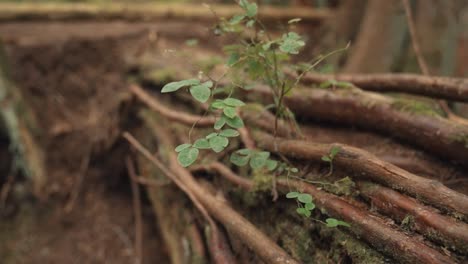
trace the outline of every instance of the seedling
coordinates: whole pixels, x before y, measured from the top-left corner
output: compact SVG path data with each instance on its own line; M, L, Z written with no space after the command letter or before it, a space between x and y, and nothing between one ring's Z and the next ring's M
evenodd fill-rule
M329 163L330 165L330 169L328 174L326 175L331 175L333 171L333 161L335 157L340 151L341 150L340 147L336 146L333 146L330 150L328 154L321 157L323 158L320 158L324 161Z

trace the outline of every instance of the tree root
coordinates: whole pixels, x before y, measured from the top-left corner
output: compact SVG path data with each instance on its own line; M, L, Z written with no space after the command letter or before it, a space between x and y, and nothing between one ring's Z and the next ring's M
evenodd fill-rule
M302 79L302 83L307 85L314 84L319 84L331 80L333 80L351 83L364 90L380 92L397 92L413 94L456 101L468 102L468 79L464 78L436 77L432 77L415 74L337 74L339 75L307 73Z
M374 129L414 144L445 159L450 159L468 167L468 160L464 157L468 157L468 126L453 122L437 115L437 112L419 102L407 102L354 88L349 89L346 88L334 91L322 89L294 89L291 96L285 97L285 103L298 117L336 122L342 124L355 125L370 129ZM271 103L271 94L268 88L260 87L251 92L253 96L266 102Z
M430 240L434 240L454 249L464 254L468 254L468 225L454 220L454 219L441 215L435 210L421 204L416 200L403 195L393 190L374 184L367 182L358 182L358 186L361 195L369 199L373 205L380 211L386 214L401 223L406 219L410 229L414 229L423 234Z
M256 131L253 135L259 146L260 147L273 152L277 151L282 154L293 158L320 161L322 156L327 155L332 147L339 147L340 151L334 159L333 162L336 166L355 173L355 177L366 179L370 179L395 189L401 190L437 207L458 214L464 219L468 219L468 197L446 187L437 181L420 177L381 160L368 152L341 144L320 144L299 140L293 140L283 139L275 141L271 135Z
M225 202L221 201L214 196L206 192L206 190L197 183L189 171L179 165L174 152L167 153L169 171L164 173L177 182L182 186L184 191L190 196L192 201L197 201L212 215L227 228L227 230L235 234L240 238L257 254L267 263L298 263L293 259L282 249L261 232L248 221L228 206ZM167 134L164 128L158 127L157 131L153 131L157 137L159 142L164 142L164 146L172 149L173 147L171 138ZM155 164L159 162L137 142L127 134L126 138L147 158Z
M279 179L278 184L281 189L285 191L292 187L312 195L315 199L315 203L324 211L328 214L346 221L351 224L351 231L356 235L364 239L380 251L390 255L396 259L406 263L455 263L455 261L437 251L421 242L391 227L382 219L361 208L354 206L356 202L350 203L344 199L332 194L327 193L309 184L303 182L292 180ZM250 191L255 186L252 181L237 175L224 165L220 163L214 163L207 166L206 168L214 170L226 179Z

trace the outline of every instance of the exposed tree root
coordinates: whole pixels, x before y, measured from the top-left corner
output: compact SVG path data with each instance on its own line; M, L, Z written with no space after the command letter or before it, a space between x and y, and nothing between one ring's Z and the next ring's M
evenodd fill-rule
M388 135L396 137L416 145L443 158L456 161L468 168L468 160L464 157L468 157L468 126L453 122L437 115L437 112L424 103L415 101L407 102L405 100L392 98L354 88L350 89L345 88L333 91L322 89L297 89L293 91L292 95L284 98L284 102L298 117L329 121L343 124L354 125L380 131ZM269 103L271 98L270 91L266 88L256 88L252 95Z
M456 101L468 102L468 79L464 78L436 77L432 77L415 74L393 74L389 73L383 74L339 74L335 75L329 74L325 74L307 73L302 79L302 83L307 84L317 84L332 80L349 82L364 90L380 92L397 92L413 94Z
M192 201L199 201L201 205L205 207L207 211L226 227L228 231L232 232L241 239L257 254L267 263L298 263L293 259L283 250L261 232L248 221L228 206L225 202L221 201L214 196L210 194L194 180L190 172L178 164L177 159L174 152L167 153L169 165L167 169L171 170L164 173L177 182L186 190L184 190L189 196L193 195ZM167 135L164 128L159 127L158 131L153 131L158 138L160 143L164 142L166 147L172 149L171 139ZM153 156L127 134L127 139L129 139L133 146L137 147L140 152L144 153L145 157L149 159L154 163L158 163Z
M101 4L83 3L24 3L18 4L0 3L0 21L31 20L57 20L61 21L74 20L111 20L150 21L166 19L173 19L193 21L213 21L214 17L209 8L199 4L143 3L135 4L115 3L110 3ZM318 10L313 8L301 7L293 8L261 7L259 13L260 19L268 21L287 20L298 17L307 22L318 22L330 16L330 10ZM219 17L229 18L241 12L238 6L230 5L219 5L213 4L212 7Z
M463 254L468 254L468 225L464 223L456 221L452 218L441 215L435 210L421 204L414 199L410 198L390 189L374 184L366 182L359 182L358 186L361 194L370 200L373 205L380 211L388 215L401 223L406 220L409 223L402 223L407 224L409 229L413 229L425 235L428 239L437 241L448 247L453 246L453 249L459 251Z
M339 147L340 151L333 161L334 165L346 170L354 172L356 177L373 180L388 186L392 188L401 190L408 193L442 209L447 210L460 215L464 220L468 219L468 197L446 187L437 181L420 177L381 160L368 152L341 144L320 144L299 140L290 140L286 139L276 140L270 135L260 132L254 132L254 137L260 147L273 152L277 151L282 154L293 158L317 161L320 161L322 156L327 155L333 146Z
M455 260L451 259L416 239L409 236L400 231L396 230L390 226L382 219L368 212L349 203L344 199L325 192L307 183L292 180L278 179L278 185L285 191L292 187L312 195L315 199L316 204L327 213L335 217L343 219L351 224L351 231L356 235L363 238L373 246L396 259L406 263L455 263ZM237 175L224 165L220 163L213 163L205 168L211 169L217 172L226 179L248 190L252 189L255 185L252 181Z

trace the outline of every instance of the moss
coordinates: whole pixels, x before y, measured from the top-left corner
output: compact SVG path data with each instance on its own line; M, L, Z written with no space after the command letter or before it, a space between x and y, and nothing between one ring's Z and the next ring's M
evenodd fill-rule
M393 108L401 111L408 112L414 114L416 114L428 116L444 116L444 114L442 110L436 106L426 102L404 98L396 98L392 105Z
M354 181L352 181L350 177L346 177L336 181L332 184L327 184L323 185L323 188L327 191L337 195L344 195L348 196L353 194L355 191L355 187L356 185Z
M453 141L456 142L463 144L467 149L468 147L468 134L464 133L459 133L461 134L457 134L453 137Z
M172 81L176 79L178 75L176 69L170 68L163 68L161 69L153 70L146 74L145 74L147 79L152 81L156 83L164 83Z
M272 181L273 177L271 174L267 174L261 171L254 171L252 181L253 179L254 185L254 190L257 191L267 191L271 190L272 186Z
M402 220L401 225L402 229L409 231L413 231L415 227L414 228L415 223L414 218L412 215L406 215L404 219Z

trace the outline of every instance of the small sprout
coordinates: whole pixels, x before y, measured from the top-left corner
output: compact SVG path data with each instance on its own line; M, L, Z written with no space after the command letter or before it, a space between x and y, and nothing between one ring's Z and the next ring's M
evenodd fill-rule
M348 222L341 221L333 218L330 218L326 219L326 226L331 228L335 227L340 226L350 227L350 224L346 223Z
M250 3L246 0L240 0L239 5L245 10L248 17L253 17L257 15L258 7L256 3Z
M330 149L329 154L322 156L321 159L326 162L329 162L330 164L330 170L328 174L329 175L331 175L333 171L333 161L336 156L341 150L339 146L334 146Z
M305 45L305 43L302 39L297 33L293 32L287 32L289 33L283 35L282 40L280 46L280 50L286 53L293 54L297 54L299 53L299 49Z
M245 155L242 155L237 152L233 152L230 157L230 161L237 166L239 166L239 167L247 165L247 164L249 161L250 157Z
M247 27L253 27L255 23L255 20L251 19L252 20L249 20L246 24Z
M300 207L296 209L297 213L301 215L304 215L306 217L310 217L311 215L311 211L306 209L307 208Z
M230 97L225 99L224 98L223 103L226 105L235 107L239 106L243 106L246 104L240 100L233 98Z
M228 118L232 118L236 117L236 109L233 107L228 106L223 109L224 116L225 114Z
M209 134L204 138L209 139L213 137L218 135L219 134L214 132Z
M275 169L277 166L278 162L274 160L268 159L266 162L266 166L269 171L271 171L275 170Z
M229 24L232 25L236 25L240 23L245 17L245 15L241 14L243 15L236 15L230 19Z
M184 80L176 82L172 82L167 84L162 88L161 93L165 93L174 92L178 90L183 87L188 86L200 85L200 81L197 79L187 79L189 80Z

